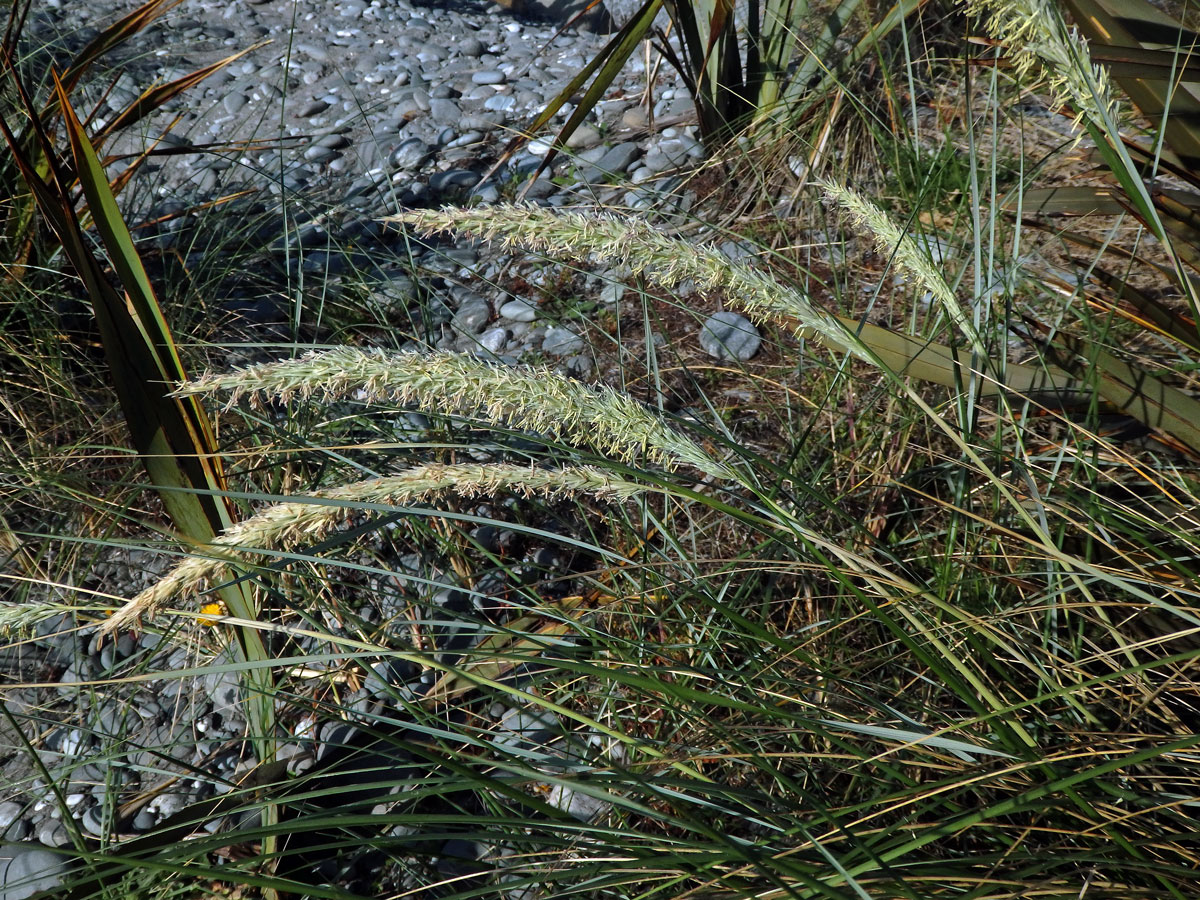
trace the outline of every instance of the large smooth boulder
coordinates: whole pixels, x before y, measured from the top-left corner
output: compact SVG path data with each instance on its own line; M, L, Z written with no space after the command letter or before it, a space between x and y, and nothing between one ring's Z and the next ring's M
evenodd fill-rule
M67 857L40 844L31 843L12 843L0 845L0 900L25 900L40 892L53 890L62 886L69 868L69 861Z

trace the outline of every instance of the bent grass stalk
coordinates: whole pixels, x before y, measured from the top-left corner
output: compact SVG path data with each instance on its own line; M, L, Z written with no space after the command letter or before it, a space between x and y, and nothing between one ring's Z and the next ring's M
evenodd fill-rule
M1120 106L1115 98L1107 70L1093 62L1087 42L1078 31L1064 23L1059 5L1048 0L966 0L966 13L986 19L986 32L1004 43L1018 80L1023 80L1039 66L1047 78L1047 88L1059 102L1070 106L1075 112L1074 125L1076 129L1084 119L1119 124Z
M528 498L552 500L570 496L586 495L603 500L624 500L656 489L650 486L619 479L596 467L541 469L509 464L476 464L460 465L428 464L388 477L371 479L316 492L308 496L276 504L231 527L215 539L205 555L189 556L154 584L130 600L105 623L103 629L108 632L131 626L144 616L152 614L172 598L204 588L243 559L241 551L257 548L280 548L304 540L318 540L345 521L361 504L399 504L421 502L450 492L466 498L494 495L506 490Z
M826 196L844 210L855 224L869 232L884 255L892 258L899 269L913 278L937 300L970 343L980 362L987 362L986 348L977 330L943 276L911 237L903 232L887 214L874 203L853 189L824 180L816 180Z
M709 248L697 247L663 233L646 221L594 213L570 213L514 205L481 209L416 210L389 218L427 233L459 230L478 239L498 241L505 249L528 248L558 259L579 261L590 258L629 267L634 274L645 274L669 289L689 280L701 290L722 289L725 305L761 320L770 320L787 328L799 339L814 339L834 352L843 352L867 362L890 377L904 375L958 389L965 374L980 375L978 388L983 396L996 396L1008 391L1057 402L1072 396L1092 394L1090 388L1055 366L1006 363L1003 383L979 368L969 352L824 311L802 292ZM920 278L941 279L928 263ZM955 319L970 324L960 309ZM882 211L871 219L887 219ZM920 252L913 248L913 264ZM943 283L942 300L949 292ZM951 293L949 303L957 305Z

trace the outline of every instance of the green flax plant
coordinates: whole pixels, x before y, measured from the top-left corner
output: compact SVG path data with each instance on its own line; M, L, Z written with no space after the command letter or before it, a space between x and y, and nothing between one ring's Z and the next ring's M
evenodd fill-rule
M38 329L37 307L62 305L66 269L78 280L104 356L102 403L116 402L124 419L127 443L167 513L170 529L182 540L202 544L231 526L238 512L221 492L228 487L209 420L199 403L167 397L165 385L185 377L182 359L170 326L116 199L150 157L150 150L134 157L113 177L106 168L115 163L104 151L117 137L241 54L235 55L167 83L149 87L103 123L90 114L87 128L76 111L80 90L107 55L129 42L177 4L171 0L149 0L101 31L59 70L57 64L30 66L23 30L31 4L12 3L0 55L3 98L0 127L9 152L0 170L5 194L4 246L10 253L3 276L6 325L5 382L13 391L5 405L36 393L39 380L51 383L55 394L78 395L82 374L65 364L69 351L56 360L62 371L49 372L45 351L28 354L19 345L21 331ZM25 494L37 492L43 504L46 486L34 475L43 446L61 438L37 434L41 417L32 411L20 417L14 442L5 448L20 469L12 494L22 498L11 509L29 505ZM247 669L250 736L262 761L271 756L272 727L270 671ZM13 534L7 515L0 520L25 582L50 579L31 536ZM220 587L224 603L247 619L255 618L255 602L246 584ZM268 656L257 632L252 629L232 633L237 655L261 663ZM91 496L86 508L96 508L97 519L134 516L117 501ZM86 412L51 425L65 431L83 427ZM25 611L15 604L5 607L18 628ZM53 493L92 493L72 483ZM33 528L46 526L43 506ZM33 454L17 449L24 441Z

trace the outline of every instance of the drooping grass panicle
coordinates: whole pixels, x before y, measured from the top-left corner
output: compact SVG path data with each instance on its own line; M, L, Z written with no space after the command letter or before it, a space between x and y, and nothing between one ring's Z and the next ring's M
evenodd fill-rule
M835 316L819 308L803 293L774 280L750 266L730 260L714 249L694 246L664 233L645 220L595 212L561 212L522 204L469 209L415 210L388 219L405 223L425 233L457 231L513 249L521 246L563 260L594 258L627 267L635 274L645 274L668 288L690 281L701 290L723 289L726 305L759 319L787 320L789 324L799 323L798 334L817 337L829 347L869 360L871 355Z
M944 278L927 255L917 245L914 239L899 228L891 217L868 198L850 188L826 180L816 180L827 197L848 215L855 225L869 233L882 253L892 258L898 268L927 290L948 314L955 325L968 340L981 359L986 359L986 349L977 330Z
M503 491L548 500L587 495L600 500L623 500L655 490L649 486L617 478L599 468L582 466L550 469L500 463L494 464L426 464L392 476L371 479L320 491L305 498L277 503L224 531L202 555L189 556L154 584L126 603L103 627L109 631L129 626L157 610L172 598L201 589L227 572L229 565L245 560L242 550L278 549L304 541L318 541L365 504L401 504L422 502L450 492L468 498L494 495Z
M1075 112L1075 127L1085 118L1115 126L1119 123L1119 109L1107 71L1093 62L1087 42L1077 29L1067 26L1063 19L1060 6L1052 0L966 0L966 12L984 20L987 33L1003 42L1018 78L1024 78L1036 67L1040 67L1046 76L1048 91L1061 103L1069 105Z
M35 628L42 622L59 617L77 614L84 610L99 612L100 608L83 607L59 602L2 602L0 606L0 637L22 636L35 634Z
M578 444L589 445L610 457L630 464L645 461L670 469L685 463L721 481L734 478L733 470L631 398L603 385L592 386L560 376L545 367L495 364L451 352L422 353L340 348L285 361L258 365L227 374L209 374L182 386L180 395L231 391L230 404L243 396L284 399L318 397L332 400L356 397L366 402L414 405L429 413L479 415L493 424L506 424Z

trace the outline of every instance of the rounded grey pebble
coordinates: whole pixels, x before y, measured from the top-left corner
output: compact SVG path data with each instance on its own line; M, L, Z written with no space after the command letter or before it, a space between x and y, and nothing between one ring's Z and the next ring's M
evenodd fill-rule
M747 361L757 353L761 345L761 337L756 327L746 317L731 311L722 311L713 315L704 323L699 336L700 345L705 352L716 359L725 360Z
M627 291L627 287L622 283L615 281L608 281L600 288L599 298L601 302L607 305L614 305L619 303L624 297Z
M461 55L468 57L476 58L482 56L486 49L484 45L478 38L471 37L465 39L458 44L458 48Z
M480 331L490 318L491 312L490 306L486 300L481 298L464 301L452 319L455 329L464 334L476 334Z
M510 94L496 94L484 101L484 107L489 110L499 112L505 112L513 110L517 104L516 98Z
M306 149L303 154L304 159L313 162L321 162L329 160L339 155L337 151L332 148L322 146L318 144Z
M247 102L247 98L243 93L237 92L233 92L226 95L222 100L222 105L229 114L237 114Z
M429 182L431 190L439 192L447 191L453 188L470 188L475 186L481 178L477 173L464 169L451 169L445 172L436 173L430 177Z
M19 841L24 839L29 831L29 825L23 816L23 808L20 804L13 801L8 801L0 804L0 840Z
M429 145L424 141L418 138L412 138L402 142L391 152L388 162L395 169L415 169L422 165L429 157L432 151Z
M503 715L499 724L501 731L494 740L498 743L517 747L523 742L536 746L544 745L553 740L562 730L561 723L554 713L538 709L525 709L509 708Z
M499 353L508 341L508 333L507 329L500 327L489 329L481 334L478 339L479 346L484 349L492 353Z
M131 825L135 831L142 832L148 831L154 828L157 823L156 817L151 813L143 809L136 814Z
M102 837L106 835L107 831L104 824L104 819L101 807L92 807L85 811L81 818L80 822L84 830L96 837Z
M71 838L61 821L51 820L41 826L38 832L38 843L48 847L62 847L71 843Z
M430 114L434 121L440 124L447 125L457 124L462 118L461 110L457 103L447 98L439 98L430 100Z
M301 118L310 118L321 114L330 108L330 104L325 98L319 98L310 101L301 108L297 115Z
M585 345L583 338L569 329L557 326L553 326L547 330L542 343L542 351L548 354L556 356L571 356L579 353L584 349Z
M482 132L478 131L468 131L450 140L446 145L447 149L453 149L466 146L480 142L484 136Z
M472 76L472 82L477 85L497 85L504 84L507 80L505 73L497 69L476 71Z
M355 726L345 722L332 722L326 724L322 727L317 749L316 756L318 762L330 754L348 745L359 731Z
M624 142L609 148L596 164L597 168L606 173L617 174L625 173L636 159L641 155L641 146L635 142Z
M499 316L515 322L531 322L535 320L538 312L537 305L528 299L518 298L504 303L499 309Z
M317 142L318 146L325 147L336 150L343 149L351 145L351 141L343 132L333 132L320 138Z
M578 378L585 378L591 374L594 367L594 363L591 357L584 354L580 354L567 359L565 363L568 374Z
M69 865L66 858L41 845L29 843L25 844L6 844L0 847L0 900L25 900L38 892L53 890L63 885Z
M470 198L482 204L495 204L502 198L499 190L494 184L487 184L474 190Z

